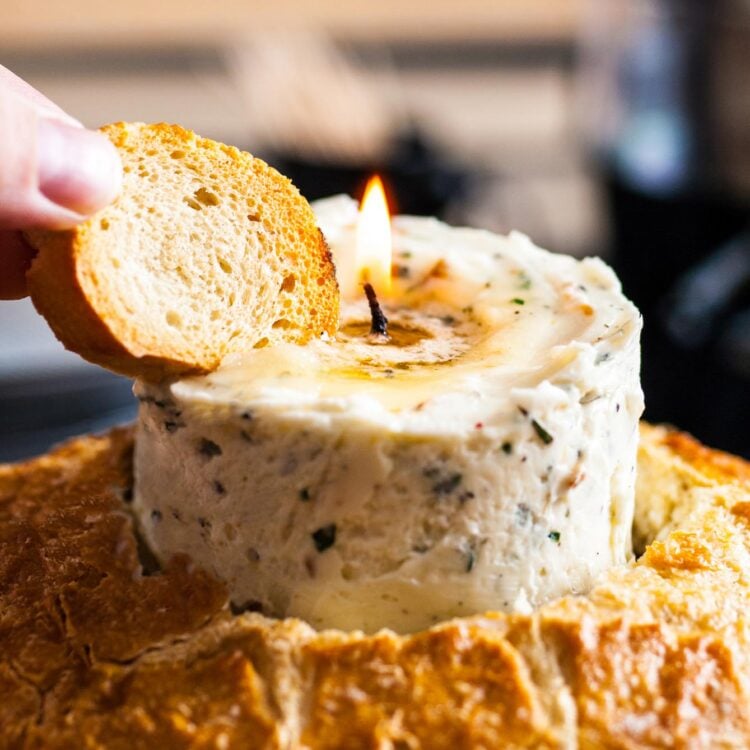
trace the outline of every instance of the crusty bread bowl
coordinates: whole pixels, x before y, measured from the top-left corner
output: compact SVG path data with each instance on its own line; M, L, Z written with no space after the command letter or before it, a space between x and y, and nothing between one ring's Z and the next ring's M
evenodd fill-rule
M129 512L132 438L128 429L76 440L40 458L0 470L0 747L205 748L638 748L671 747L742 748L750 745L750 644L746 619L750 606L750 464L702 447L686 435L644 425L639 460L636 531L648 546L636 563L610 572L588 596L560 598L528 616L487 615L452 621L411 636L314 631L299 620L274 621L253 613L232 614L220 585L182 558L155 572L147 554L141 555ZM658 529L641 525L653 508L666 509L662 522L680 521L658 541L649 541Z

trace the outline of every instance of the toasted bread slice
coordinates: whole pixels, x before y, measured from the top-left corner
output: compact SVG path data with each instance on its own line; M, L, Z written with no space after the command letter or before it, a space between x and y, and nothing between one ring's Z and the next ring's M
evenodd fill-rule
M71 231L30 231L26 237L39 252L27 276L32 300L64 345L87 359L122 374L156 380L187 373L214 370L225 355L280 340L301 342L337 329L338 291L333 263L310 206L288 179L252 155L198 136L178 126L165 124L115 123L101 129L120 150L124 170L123 190L116 202Z

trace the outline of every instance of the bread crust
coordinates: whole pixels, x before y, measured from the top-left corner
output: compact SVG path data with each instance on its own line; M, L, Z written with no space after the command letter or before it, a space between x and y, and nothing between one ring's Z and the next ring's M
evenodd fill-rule
M451 621L410 636L315 631L297 620L273 621L256 614L231 615L221 585L180 559L164 570L144 576L128 508L132 435L126 430L74 441L37 460L0 469L0 745L4 747L55 747L452 748L560 748L747 747L750 742L750 653L746 615L750 601L750 465L703 447L684 434L643 425L639 470L644 477L667 471L676 481L639 485L637 504L679 507L680 498L659 498L660 492L694 496L676 528L648 545L638 562L612 571L588 595L558 599L527 616L491 614Z
M337 329L339 299L333 259L309 205L288 179L248 153L198 136L178 126L166 124L116 123L101 128L120 151L125 172L121 196L111 205L70 231L27 231L27 239L38 251L27 277L31 300L65 346L89 360L125 375L155 380L214 369L226 355L279 339L302 342Z

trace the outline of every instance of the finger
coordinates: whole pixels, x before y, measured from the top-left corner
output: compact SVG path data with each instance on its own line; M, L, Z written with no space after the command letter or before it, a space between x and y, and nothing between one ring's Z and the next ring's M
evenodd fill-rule
M58 117L48 117L50 111L18 93L16 83L8 84L7 78L0 82L0 209L0 229L24 229L37 227L57 229L70 227L113 200L119 191L121 176L120 160L115 148L103 135L72 125Z
M89 215L112 202L120 190L121 168L119 156L111 142L102 134L49 119L40 119L38 123L37 156L38 189L47 199L80 215Z
M23 298L27 294L25 274L30 265L34 255L34 251L23 239L20 232L10 231L0 231L0 299L10 300Z

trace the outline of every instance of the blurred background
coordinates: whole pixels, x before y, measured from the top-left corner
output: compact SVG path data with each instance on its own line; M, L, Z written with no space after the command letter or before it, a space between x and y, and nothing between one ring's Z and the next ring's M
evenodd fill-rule
M82 0L2 0L0 61L91 127L113 120L171 121L254 152L290 176L310 200L341 191L358 194L365 176L377 169L386 175L400 212L434 214L450 222L503 231L516 227L547 248L576 255L599 254L614 266L645 318L643 371L648 420L674 423L710 444L750 457L750 2L746 0L486 0L298 0L130 1ZM135 412L130 383L87 364L61 348L27 302L0 302L0 461L30 456L66 437L131 419Z

